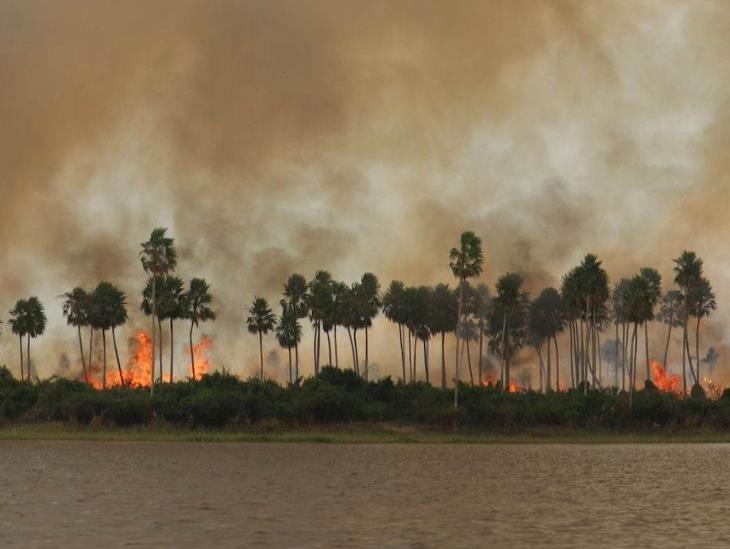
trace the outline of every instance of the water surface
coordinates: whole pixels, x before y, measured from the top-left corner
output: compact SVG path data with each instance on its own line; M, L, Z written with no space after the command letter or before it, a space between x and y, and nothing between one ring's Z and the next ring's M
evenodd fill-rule
M678 444L654 445L350 445L105 442L0 442L0 546L161 546L191 547L210 546L340 547L563 546L637 547L730 546L730 445Z

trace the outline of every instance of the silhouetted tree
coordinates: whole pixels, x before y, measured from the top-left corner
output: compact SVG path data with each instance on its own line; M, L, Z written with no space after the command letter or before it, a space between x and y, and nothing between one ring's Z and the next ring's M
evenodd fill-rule
M125 294L111 283L103 281L99 283L91 295L91 303L92 319L94 326L102 332L103 352L102 389L106 389L106 370L107 366L106 335L107 330L112 330L113 343L118 369L120 384L124 386L124 379L121 367L115 333L115 329L127 322L126 298Z
M294 309L284 305L282 308L282 313L276 329L276 337L280 346L288 351L289 379L290 384L294 383L292 367L292 349L301 341L302 329L299 323L297 315Z
M287 281L284 287L284 299L281 300L282 307L291 308L297 319L302 319L307 317L309 313L309 303L310 297L308 293L308 285L304 276L300 274L292 274ZM298 348L300 341L297 342L294 348L295 352L295 367L296 377L299 378L299 357ZM337 348L336 327L335 323L335 349Z
M677 290L670 290L664 296L662 300L660 310L657 319L667 325L667 335L663 361L663 365L668 369L668 356L671 337L672 329L682 327L682 310L684 298L681 292Z
M152 232L149 239L141 244L140 259L144 272L151 275L152 281L151 304L152 328L152 355L151 374L150 393L154 394L155 376L155 323L157 319L157 304L156 285L157 277L163 276L173 271L177 263L177 256L173 238L167 237L167 228L155 228Z
M213 299L209 285L205 279L197 278L193 278L190 282L189 288L181 297L181 308L182 318L190 320L189 339L189 344L191 360L192 379L196 381L195 361L195 357L193 341L193 330L202 322L215 321L216 315L211 307Z
M27 300L23 299L17 301L13 309L9 311L10 317L9 322L12 332L19 337L20 361L20 365L21 381L25 379L24 371L23 338L29 333L29 321Z
M263 382L264 376L263 345L262 341L263 335L268 333L273 330L276 324L276 319L266 299L260 297L256 297L248 311L249 315L246 321L248 331L252 334L258 334L259 338L260 354L260 378Z
M63 301L62 307L63 315L66 319L69 326L73 326L77 328L81 359L84 378L88 385L90 381L86 366L86 360L84 354L81 329L88 326L88 320L87 313L89 305L89 293L81 287L77 287L72 290L62 295Z
M691 355L689 352L688 333L688 323L693 307L691 300L694 294L694 288L699 284L703 276L703 261L694 252L685 250L674 261L675 282L684 297L684 301L682 309L683 339L682 345L683 351L683 391L687 393L686 367L688 359L690 370L695 379L695 383L699 383L699 379L695 374L693 369Z
M702 277L696 285L693 285L689 301L692 305L691 313L696 319L696 358L697 384L702 380L700 373L700 364L701 362L699 349L700 347L700 325L702 318L708 317L717 307L714 293L711 284L707 278Z
M461 234L459 248L452 248L449 255L449 265L454 275L459 281L459 300L457 322L457 326L465 320L462 316L463 312L463 286L469 279L478 277L482 272L483 257L481 239L472 232L468 231ZM457 327L457 349L455 390L454 399L454 407L458 407L458 393L460 362L461 358L459 350L458 333L459 331Z
M451 291L448 285L444 284L439 284L432 290L429 311L430 322L432 334L441 334L441 385L444 390L447 386L447 381L445 355L445 334L456 331L458 308L458 299L455 293Z
M404 333L404 327L406 322L405 297L405 286L403 282L399 281L392 281L385 293L382 300L383 312L387 319L396 324L398 328L402 369L403 384L407 383L405 362Z
M560 295L556 289L548 287L544 289L531 305L530 312L530 326L533 333L541 340L547 342L547 358L546 387L548 391L552 390L552 363L551 342L554 342L556 357L556 388L560 391L559 368L559 353L557 341L557 335L564 329L564 321L562 315L562 304Z

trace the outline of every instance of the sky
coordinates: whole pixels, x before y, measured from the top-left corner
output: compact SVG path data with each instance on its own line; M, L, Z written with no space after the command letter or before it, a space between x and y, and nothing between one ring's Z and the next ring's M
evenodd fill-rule
M205 276L215 292L219 321L202 329L214 339L213 364L244 376L255 373L259 343L243 329L247 303L260 294L276 304L287 275L325 269L348 283L370 270L386 285L394 278L413 285L452 282L447 255L463 230L473 230L484 240L486 284L507 271L522 272L533 295L553 284L589 251L600 256L613 282L647 265L659 269L670 289L672 260L685 248L701 255L720 304L703 333L703 347L715 346L721 353L716 377L730 379L725 347L730 341L725 305L730 298L730 217L730 155L730 4L724 1L387 1L153 1L69 0L65 2L0 0L0 252L0 311L8 311L19 297L38 295L48 308L49 331L34 344L35 370L41 375L80 372L75 335L62 319L58 295L78 285L93 288L99 280L109 280L128 292L132 320L121 336L124 341L146 324L137 309L145 279L138 258L139 245L156 225L168 227L179 248L179 276ZM397 333L381 318L372 331L372 359L381 375L400 371ZM6 327L0 341L0 362L18 369L17 344ZM286 369L268 340L268 372L282 380ZM651 327L658 355L664 328ZM181 342L177 364L185 362Z

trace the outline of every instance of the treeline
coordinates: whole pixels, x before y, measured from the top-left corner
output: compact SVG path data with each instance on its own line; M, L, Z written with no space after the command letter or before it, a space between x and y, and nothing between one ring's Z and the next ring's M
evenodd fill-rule
M581 388L613 386L629 392L629 403L641 382L651 380L648 324L655 322L665 323L667 331L663 363L668 363L672 329L682 329L682 377L684 393L701 383L700 325L717 307L710 281L704 276L702 260L692 251L683 251L674 261L674 277L668 289L657 269L648 267L611 285L601 261L591 253L561 278L560 288L546 287L532 300L519 273L506 273L498 277L493 293L484 283L474 286L470 282L483 274L482 240L471 232L465 232L447 257L457 285L453 289L446 284L413 287L394 280L383 290L377 277L369 272L352 284L336 280L326 271L317 271L310 281L300 274L292 274L284 284L277 315L264 297L256 297L248 309L245 328L258 338L261 380L265 380L264 347L270 333L289 355L289 384L301 379L299 347L303 336L303 324L307 319L312 326L313 374L318 375L326 352L326 365L350 368L367 381L370 371L370 331L380 313L397 326L401 383L406 384L422 380L431 384L430 342L440 341L440 386L445 389L452 378L455 406L458 402L462 368L466 361L469 385L476 386L491 382L505 392L516 386L510 368L516 354L527 348L535 351L540 392ZM162 379L162 323L169 323L170 345L169 382L173 382L174 324L179 319L189 319L189 344L193 355L193 328L202 322L216 319L209 283L196 277L185 290L182 280L173 274L178 263L175 243L164 228L157 228L141 246L140 260L147 279L139 306L151 319L153 350L151 392ZM89 364L95 331L102 333L103 379L106 384L106 333L111 332L121 385L125 384L116 344L115 329L127 322L127 296L111 283L101 282L93 292L78 288L64 294L63 311L68 323L78 330L79 351L87 383L89 379L81 329L89 328ZM11 313L12 330L20 337L21 375L23 379L23 337L27 337L26 361L30 364L30 340L42 334L46 323L43 307L36 298L19 301ZM447 374L446 336L456 338L453 377ZM569 377L561 381L560 342L568 349ZM602 360L607 343L612 350L612 379ZM500 364L497 372L485 372L485 358L488 354ZM639 380L641 347L645 350L645 375ZM159 371L155 376L155 353L159 354ZM689 343L694 330L694 350ZM191 376L197 378L193 361Z
M557 427L617 430L624 429L646 430L696 428L730 429L730 393L726 391L719 400L708 400L702 391L694 391L689 399L658 391L650 384L634 394L633 405L629 404L627 393L612 389L573 390L545 393L530 391L513 394L503 392L494 386L480 387L461 384L460 407L453 408L454 390L438 388L424 382L402 384L388 377L369 382L352 370L339 370L325 365L318 375L283 386L256 378L246 381L224 373L205 374L201 380L162 384L152 395L146 388L115 387L100 392L79 381L57 378L29 383L16 380L5 368L0 369L0 423L63 422L76 425L129 426L155 423L191 427L299 426L357 422L391 422L441 428L465 427L489 430L512 430L529 427Z

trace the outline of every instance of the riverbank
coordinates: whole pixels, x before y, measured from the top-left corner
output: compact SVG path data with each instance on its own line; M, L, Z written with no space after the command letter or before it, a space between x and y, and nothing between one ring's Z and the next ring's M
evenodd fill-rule
M715 430L662 429L639 431L618 431L554 428L527 428L512 432L482 431L473 429L447 430L427 428L420 426L392 424L354 424L293 428L285 426L276 426L236 429L185 428L165 425L150 425L130 427L84 426L61 423L16 424L0 427L0 441L43 440L98 441L193 442L245 443L271 442L276 443L357 444L647 444L670 443L730 443L730 432Z

